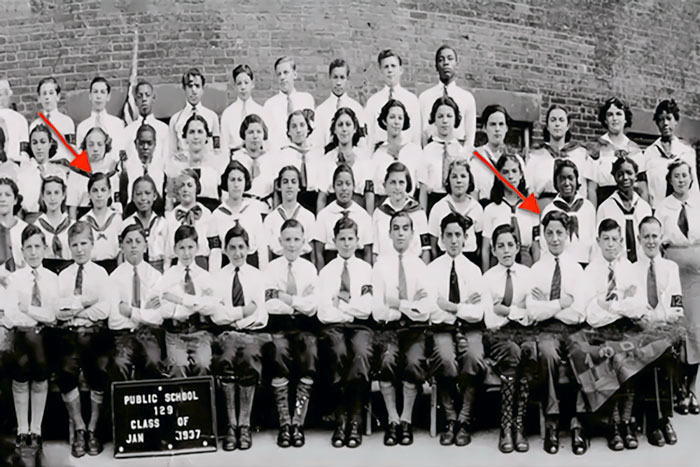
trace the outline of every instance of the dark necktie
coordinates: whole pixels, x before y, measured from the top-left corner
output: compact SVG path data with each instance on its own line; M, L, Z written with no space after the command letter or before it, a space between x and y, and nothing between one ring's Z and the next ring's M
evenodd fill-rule
M683 202L679 215L677 224L682 234L687 238L689 238L689 226L686 207L687 203Z
M407 285L406 276L403 263L403 255L399 253L399 270L398 274L399 286L398 284L399 292L399 300L407 300L408 298Z
M191 111L192 115L196 115L198 114L197 110L196 105L191 105Z
M35 269L32 270L33 279L33 283L31 295L31 305L37 307L42 306L40 292L38 284L38 271Z
M55 258L58 259L63 259L63 246L59 237L60 234L68 229L71 224L70 220L67 216L55 229L46 219L42 218L37 219L38 222L44 230L53 235L51 242L51 248Z
M340 293L344 292L350 295L350 276L348 268L348 260L344 260L343 270L341 274Z
M514 204L516 205L512 205L505 203L510 207L511 213L511 217L510 222L511 226L514 230L515 238L518 242L518 243L522 245L521 238L521 233L518 220L516 214L518 207L519 203Z
M394 90L393 86L390 86L389 89L389 95L388 100L392 100L394 97Z
M287 284L287 288L286 293L292 296L296 296L298 292L297 290L297 286L295 278L292 267L293 266L292 262L288 262Z
M239 277L239 272L240 268L236 266L232 284L232 306L236 307L239 306L244 306L244 294L242 286Z
M447 179L448 174L449 170L450 156L448 149L448 141L439 141L443 146L442 162L441 177L441 182L443 186Z
M617 298L617 294L615 292L616 286L616 282L614 268L612 263L609 263L608 267L609 267L607 283L607 287L606 300L613 300Z
M506 272L506 280L504 293L502 301L502 304L507 307L511 306L513 297L513 290L512 273L509 267Z
M444 84L443 87L443 98L445 98L449 97L448 93L448 89L446 84Z
M560 299L561 293L561 271L559 257L555 257L555 267L552 278L550 294L550 300L556 300Z
M186 268L185 266L184 286L184 290L185 294L192 295L196 295L195 287L192 278L190 274L190 268L188 265Z
M460 292L458 278L456 271L456 266L454 258L452 264L450 275L449 292L449 296L448 298L451 303L459 304L461 302L460 297Z
M657 282L654 261L651 259L650 263L647 276L647 294L648 304L654 309L657 307L659 299L658 298Z
M137 266L133 266L132 289L132 306L136 308L141 308L141 296L140 298L141 293L140 278L138 272Z
M84 265L79 265L78 270L76 276L74 290L74 295L82 295L83 291L83 277Z
M625 217L625 242L627 253L627 257L630 262L637 262L637 256L636 239L634 227L634 212L636 207L633 203L629 209L627 209L624 204L619 201L614 197L611 197Z

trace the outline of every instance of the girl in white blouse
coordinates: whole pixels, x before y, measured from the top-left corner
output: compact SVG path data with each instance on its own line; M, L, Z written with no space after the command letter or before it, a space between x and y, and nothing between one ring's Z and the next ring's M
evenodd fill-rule
M34 223L46 234L47 247L43 263L46 268L57 274L71 263L71 256L68 241L68 230L72 222L66 211L66 184L64 179L54 176L50 176L42 180L41 189L40 208L42 213Z

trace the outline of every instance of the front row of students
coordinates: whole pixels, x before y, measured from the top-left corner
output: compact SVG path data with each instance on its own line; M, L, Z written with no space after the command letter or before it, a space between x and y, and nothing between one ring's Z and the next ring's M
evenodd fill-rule
M338 256L317 273L313 264L301 256L307 243L303 225L294 218L285 220L280 229L280 254L262 272L249 264L250 236L238 222L226 232L222 249L229 263L214 275L197 264L199 238L196 228L182 224L174 233L173 244L178 263L162 274L144 260L148 237L138 222L124 227L120 239L124 261L109 275L93 261L94 233L88 223L79 220L68 229L68 243L74 263L56 275L42 266L47 240L42 228L29 224L21 233L22 254L27 266L10 275L4 299L4 325L13 330L9 364L18 425L17 446L40 446L48 376L53 369L74 428L72 455L98 455L103 447L96 433L103 402L112 380L214 374L223 388L228 427L223 442L224 450L247 449L252 445L250 418L255 391L263 369L270 372L279 420L278 446L304 446L304 423L313 386L322 371L329 371L337 425L332 437L333 446L358 447L362 441L362 408L370 394L370 382L376 378L389 415L383 443L407 445L413 442L412 413L418 389L428 378L435 378L446 421L439 443L462 446L470 444L476 391L491 365L501 380L501 429L498 446L502 452L529 450L523 423L532 384L543 384L546 421L545 451L555 454L559 447L559 401L566 397L556 383L565 352L565 334L585 322L594 327L676 320L682 316L678 267L658 254L663 232L658 219L646 216L639 225L639 242L645 255L632 265L622 253L622 229L615 220L603 220L597 232L602 256L584 270L567 252L569 215L555 210L542 219L547 252L531 269L515 262L521 247L512 225L500 225L493 231L491 249L499 262L484 274L462 254L469 221L455 212L443 217L439 234L446 253L428 265L409 252L415 232L411 214L401 210L392 214L388 225L392 248L378 258L373 268L355 255L359 240L357 223L342 215L332 230ZM622 398L610 409L610 449L635 448L638 443L631 419L635 389L649 391L629 380L620 391ZM665 412L651 413L647 437L653 445L674 444L677 438ZM85 423L77 386L81 367L90 389L90 419ZM573 452L583 455L588 445L579 419L570 420ZM165 328L164 359L155 328ZM401 381L402 407L397 406L396 386ZM319 356L326 357L331 367L319 368ZM655 364L663 373L671 360ZM293 387L294 406L290 412L289 399Z

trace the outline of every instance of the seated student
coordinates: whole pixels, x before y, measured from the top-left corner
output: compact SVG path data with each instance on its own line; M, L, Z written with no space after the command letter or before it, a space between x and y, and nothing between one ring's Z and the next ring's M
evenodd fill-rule
M238 448L242 450L249 449L252 444L250 428L250 419L256 386L261 379L262 367L262 348L271 341L270 334L264 333L268 318L265 306L265 282L262 272L245 262L249 249L249 235L239 223L226 232L224 240L224 250L230 262L213 279L214 295L219 301L211 318L214 323L226 329L215 338L212 371L221 381L225 399L228 426L223 445L224 450L229 451ZM238 392L239 410L236 412L236 392Z
M287 120L287 135L289 139L288 144L281 148L278 159L275 166L279 168L292 165L299 170L299 183L301 194L300 202L306 209L315 212L318 194L317 188L310 185L314 180L314 171L319 169L318 163L323 155L323 146L316 146L312 144L311 137L313 118L313 112L308 109L292 111ZM274 206L279 205L280 200L276 196Z
M610 328L623 331L634 328L631 319L640 318L644 311L644 304L639 298L637 291L637 275L632 265L625 255L621 254L623 241L620 225L614 219L606 218L601 221L598 227L598 236L597 240L602 256L594 258L584 271L584 277L589 287L589 295L586 306L586 322L594 328ZM608 447L616 452L623 449L637 449L636 427L631 423L634 400L634 380L628 380L618 391L617 396L611 401L608 437Z
M106 174L98 172L91 175L88 184L88 192L92 209L81 218L93 229L95 237L92 259L95 263L103 267L110 274L116 267L119 254L119 236L122 230L123 222L121 216L110 207L111 201L110 195L111 191L110 180Z
M55 273L59 272L70 264L70 251L68 239L68 230L71 224L71 220L66 210L66 183L64 179L54 176L50 176L42 180L41 187L40 207L43 212L34 223L44 232L48 243L43 262L45 267Z
M672 322L683 318L683 299L678 264L661 256L660 248L663 241L663 229L660 221L654 217L646 217L640 222L638 239L643 249L643 254L633 266L637 274L638 295L646 300L646 309L645 318L652 323ZM647 418L647 438L649 443L655 446L674 445L677 441L677 436L670 420L672 413L671 395L666 390L670 384L669 380L677 363L669 352L655 362L652 368L646 368L639 378L638 385L642 393L643 409ZM660 390L653 393L656 384Z
M156 186L148 174L137 178L133 181L131 197L135 212L123 220L122 226L127 226L131 224L139 225L146 236L146 248L144 252L144 259L157 270L162 273L164 269L164 265L168 235L166 221L162 214L155 211L154 206L158 204L162 205L162 201L158 194Z
M486 285L483 281L480 269L461 254L469 223L460 214L450 213L441 220L441 237L447 251L428 265L428 275L437 294L437 306L430 315L432 350L429 357L438 388L446 420L445 428L440 437L440 444L464 446L471 442L472 409L477 386L487 370L482 339L482 332L489 319L487 315L493 312L491 300L486 291ZM458 416L455 406L455 392L462 396L462 406Z
M635 192L634 185L637 179L638 165L631 157L617 158L612 167L613 174L618 188L604 201L598 206L596 217L598 227L604 219L614 219L620 226L624 226L624 234L622 238L623 251L630 262L635 263L641 252L641 246L637 245L636 238L638 234L638 223L645 217L652 215L652 210L648 203Z
M154 379L162 376L161 367L162 360L160 343L154 328L161 326L163 319L160 309L160 298L153 291L162 274L144 260L144 254L147 248L147 237L145 231L137 224L130 224L125 227L120 236L121 251L125 260L110 275L110 281L115 290L108 323L114 343L114 350L112 376L113 380Z
M58 296L58 278L54 273L42 267L42 262L47 245L44 234L36 225L29 225L22 230L22 251L27 267L19 269L11 274L8 281L8 300L1 305L5 312L4 325L11 329L10 370L12 377L12 391L17 421L17 431L16 446L20 451L24 447L41 448L42 440L42 423L48 390L48 377L50 373L47 358L45 325L55 323L56 303ZM29 413L31 400L31 424Z
M248 170L239 162L234 160L226 168L221 178L221 187L226 189L228 194L223 203L216 208L211 217L208 236L212 239L210 246L211 250L211 270L215 271L226 265L227 257L223 256L223 241L229 229L239 223L249 234L249 249L246 261L254 267L263 268L267 266L269 260L268 256L267 237L263 225L259 204L249 198L245 198L244 193L251 187L251 180Z
M140 159L146 165L140 151L150 151L149 164L151 160L162 172L162 168L169 159L171 155L169 128L167 124L156 118L153 112L153 108L156 98L156 94L153 84L140 78L133 88L133 95L136 107L139 113L139 118L127 125L123 133L123 138L128 162L136 162ZM139 135L142 127L150 128L153 138L139 140ZM151 176L155 178L154 170L150 168ZM143 141L140 144L131 145L135 141ZM144 174L137 173L131 180Z
M440 238L440 225L443 218L450 213L457 213L468 219L470 223L465 240L463 252L467 258L475 264L479 265L478 248L481 242L481 233L483 229L483 209L480 203L469 194L474 190L474 179L469 165L465 159L458 159L451 162L447 168L447 177L445 183L446 195L433 206L428 218L428 227L431 238L432 257L436 257L440 252L445 250Z
M0 203L0 279L5 278L9 273L25 266L21 245L21 233L28 224L21 219L17 215L20 209L22 197L15 181L9 178L0 177L0 198L8 200L4 203Z
M186 149L187 145L185 144L186 134L184 130L186 123L194 116L199 116L203 118L208 129L207 133L210 138L205 141L208 149L218 150L220 143L220 129L218 115L213 111L202 104L201 99L204 93L204 88L207 80L198 68L189 68L182 76L181 82L186 101L184 108L176 113L170 118L169 129L170 139L169 148L172 154L183 153Z
M567 214L568 221L568 235L567 248L570 255L583 266L589 263L595 239L595 208L591 202L581 196L578 191L578 182L579 174L576 166L571 160L565 159L555 165L554 174L554 186L558 193L552 201L542 212L542 219L550 212L561 212ZM543 250L546 242L543 235L540 235L540 242ZM539 230L543 231L544 227Z
M302 447L306 442L303 428L316 371L318 357L316 331L319 324L315 317L318 300L318 279L316 271L312 263L299 257L304 243L305 232L300 222L294 219L287 219L280 229L280 243L283 249L283 256L270 262L264 272L267 284L265 294L267 310L269 314L268 329L271 334L275 349L272 384L280 424L277 440L278 447ZM297 377L293 415L289 414L289 379L293 374Z
M72 457L81 457L87 454L96 457L102 450L102 443L96 435L102 409L105 392L109 390L110 380L107 365L113 349L105 331L105 322L109 316L111 303L110 284L107 272L91 260L94 243L93 230L85 221L77 221L68 229L69 245L74 263L62 271L58 276L59 298L57 304L58 310L56 316L59 325L54 331L52 347L57 351L57 382L75 431L71 451ZM90 389L91 406L89 424L84 422L78 385L78 380L81 369Z
M56 78L52 76L41 78L37 86L37 93L43 114L60 133L70 145L76 145L75 124L70 116L63 113L58 110L58 103L61 97L61 88ZM52 159L64 159L70 161L74 158L69 150L60 142L57 135L51 130L49 135L56 143L56 151L49 157ZM45 121L38 116L29 125L30 133L37 125L45 125Z
M340 164L333 173L333 189L335 193L336 200L321 210L317 216L313 239L314 243L316 265L319 270L334 258L337 253L333 240L333 227L338 219L345 216L354 220L358 225L359 244L356 254L360 254L363 259L368 262L372 262L372 222L368 213L358 204L354 201L352 196L355 185L355 181L352 169L344 164Z
M111 96L111 85L104 77L98 76L91 81L88 97L90 101L91 111L90 116L77 125L76 142L83 142L93 128L100 128L107 135L111 137L109 148L106 151L106 157L113 162L117 162L119 151L125 148L122 139L124 127L124 122L119 118L107 113L106 108Z
M358 240L358 225L349 217L341 217L334 226L334 240L339 256L325 266L319 274L319 291L318 320L325 325L319 337L322 352L326 353L331 364L332 384L334 395L336 428L331 439L333 447L347 446L353 449L362 443L362 408L369 398L371 363L373 359L371 312L373 302L371 280L372 269L370 265L354 256Z
M314 214L297 201L299 196L301 178L299 169L293 165L288 165L281 169L275 183L275 188L282 202L266 216L263 223L265 235L269 242L270 255L272 259L282 256L282 247L279 243L279 230L284 221L291 218L299 220L306 232L313 232L316 220ZM316 265L313 255L314 251L311 244L312 236L309 234L306 245L302 249L301 256L311 260Z
M243 144L243 139L239 135L242 122L248 116L252 114L256 114L267 120L263 106L259 105L252 97L252 93L255 87L255 81L253 72L249 65L245 64L239 64L232 70L232 76L237 92L237 99L225 109L221 116L221 146L224 153L227 157Z
M494 230L491 239L491 250L499 262L483 274L483 281L493 301L493 322L486 323L489 328L498 328L485 342L486 356L494 362L494 366L501 379L501 429L499 437L499 451L506 453L514 451L523 452L529 451L529 444L524 431L524 422L529 396L530 380L534 379L532 362L535 356L535 341L524 337L518 339L517 336L523 336L525 327L533 324L526 311L526 297L530 293L532 280L529 268L516 262L517 254L521 249L516 231L510 224L502 224Z
M493 231L500 225L507 224L512 226L518 241L520 250L517 254L517 262L529 267L540 258L539 229L539 219L536 213L519 208L522 202L519 196L502 182L497 179L493 183L489 198L491 202L485 207L482 220L483 226L483 233L481 245L481 265L482 271L487 271L495 261L491 248ZM522 164L519 157L513 154L502 154L494 166L510 184L517 188L520 193L527 198L528 190L522 168Z
M79 218L89 210L89 191L87 187L90 176L100 172L106 174L110 181L110 197L114 202L118 202L118 190L119 186L118 173L118 163L114 160L107 158L106 154L110 152L113 144L109 135L100 127L96 127L89 130L81 143L81 150L87 151L91 171L90 173L74 167L69 170L66 181L67 187L66 201L71 219L75 220ZM121 213L121 204L115 204L116 210Z
M526 299L527 316L543 329L537 340L537 349L539 364L546 380L544 394L545 398L543 407L546 418L544 450L551 454L557 453L559 448L558 420L559 416L559 399L556 388L561 363L562 333L567 327L579 324L585 320L585 298L586 286L582 268L567 248L571 219L566 213L554 210L545 215L542 222L547 251L531 268L532 288ZM579 420L575 415L571 421L572 452L579 455L585 453L587 446ZM575 176L571 174L571 191L575 193Z
M158 146L162 139L168 142L167 137L162 137L157 136L155 128L148 124L143 124L136 129L134 139L127 142L129 146L133 148L132 153L121 165L120 182L120 200L126 205L134 200L130 197L133 191L133 183L140 177L147 176L152 179L158 195L162 199L164 194L165 182L165 161L169 159L169 154L162 152ZM131 214L125 207L124 213Z
M392 215L399 211L406 211L411 217L416 233L412 238L408 253L421 257L427 265L430 260L430 237L428 233L428 223L425 213L414 199L409 197L409 193L413 191L412 179L406 166L400 162L394 162L387 168L385 178L383 182L385 192L388 196L375 212L372 217L373 228L374 254L380 256L393 250L393 245L389 233L389 223Z
M197 174L193 169L184 169L172 184L174 195L179 204L165 215L166 231L168 236L166 244L165 257L166 268L177 261L177 255L173 242L173 233L182 225L193 226L197 232L198 242L195 261L201 268L209 269L209 257L214 235L211 231L211 211L197 200L197 196L201 191L201 183Z
M212 288L212 276L195 262L198 246L198 233L193 226L184 224L177 228L174 233L174 249L177 259L177 264L168 269L156 284L154 294L160 298L160 308L166 332L165 345L170 377L181 377L209 374L212 357L211 345L213 337L209 331L213 326L210 317L214 312L218 303Z
M373 268L372 281L374 300L372 316L379 325L375 337L376 346L374 353L379 356L377 363L381 391L388 415L388 420L383 443L388 446L413 444L412 413L418 390L427 377L426 340L425 334L428 321L435 308L436 296L430 283L426 283L425 278L429 276L428 266L416 256L407 254L414 231L411 218L408 213L401 211L392 216L390 223L390 233L394 246L393 251L379 258ZM400 418L397 410L396 389L394 384L401 380L403 391L403 406Z

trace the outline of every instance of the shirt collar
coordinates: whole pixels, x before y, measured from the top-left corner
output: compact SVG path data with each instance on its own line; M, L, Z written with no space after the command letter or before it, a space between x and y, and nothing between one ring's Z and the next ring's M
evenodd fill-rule
M615 145L610 138L609 134L607 131L605 134L600 137L600 140L616 148L620 147L616 145ZM623 144L622 149L626 149L628 146L630 142L630 140L627 136L623 134Z

